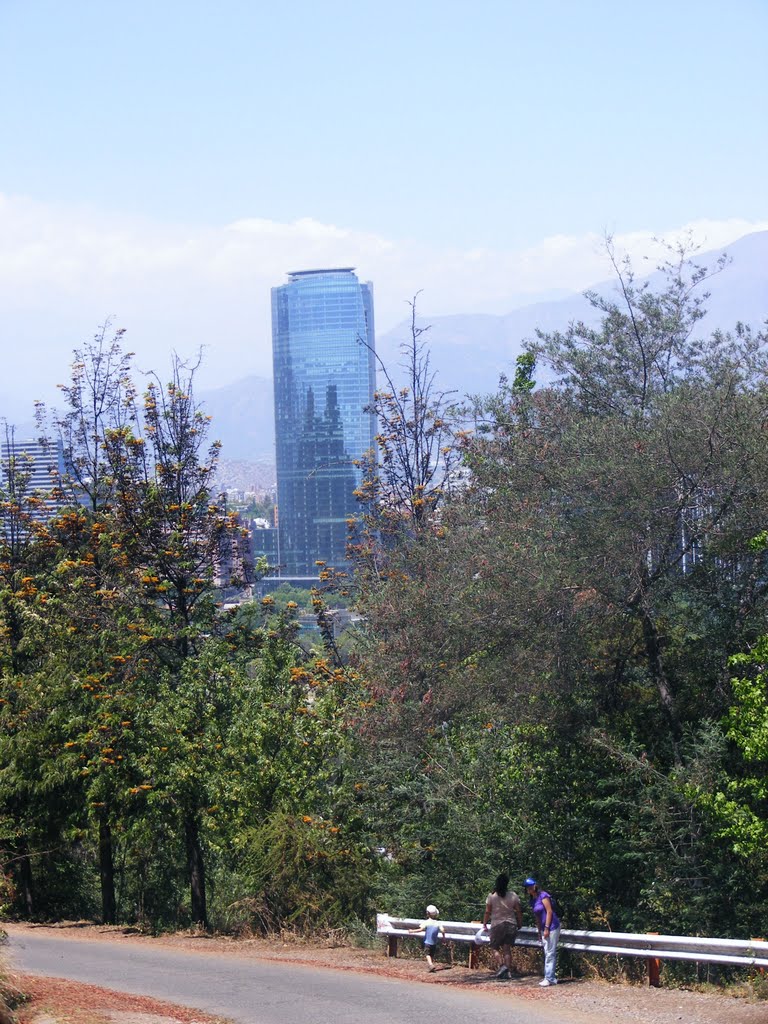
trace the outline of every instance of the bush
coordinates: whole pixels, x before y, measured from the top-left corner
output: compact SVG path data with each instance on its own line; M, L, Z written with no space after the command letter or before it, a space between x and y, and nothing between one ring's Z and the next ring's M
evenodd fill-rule
M345 837L343 828L330 821L278 812L242 837L242 861L230 891L241 894L236 900L218 911L224 924L239 931L247 927L264 934L290 929L303 935L350 929L370 915L369 894L373 862L365 848Z

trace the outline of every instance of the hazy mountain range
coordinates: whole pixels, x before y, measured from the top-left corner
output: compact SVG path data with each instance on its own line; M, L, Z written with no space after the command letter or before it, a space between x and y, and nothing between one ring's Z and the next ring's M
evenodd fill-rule
M505 315L457 315L430 317L427 337L433 370L437 371L436 386L443 391L455 391L459 396L495 391L500 374L513 375L515 360L526 340L534 337L537 328L548 331L566 328L572 320L594 318L594 312L584 297L579 295L517 308ZM224 458L270 464L274 459L273 391L271 378L250 376L225 387L200 393L200 400L213 418L212 435L222 440ZM711 294L706 304L709 313L699 326L702 333L717 329L730 330L738 320L759 327L768 317L768 231L747 235L727 248L731 263L706 284ZM409 339L409 322L404 323L376 338L377 352L397 383L401 343ZM714 266L720 252L700 253L696 262ZM609 295L615 288L615 281L596 284L594 290ZM649 275L652 282L658 275Z

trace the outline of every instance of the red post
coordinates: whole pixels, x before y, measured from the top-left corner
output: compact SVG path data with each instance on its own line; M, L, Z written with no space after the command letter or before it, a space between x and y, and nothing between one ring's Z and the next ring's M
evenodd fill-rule
M661 983L660 978L661 960L655 956L647 959L648 971L648 976L649 986L659 988ZM657 935L660 933L654 932L648 933L648 935Z

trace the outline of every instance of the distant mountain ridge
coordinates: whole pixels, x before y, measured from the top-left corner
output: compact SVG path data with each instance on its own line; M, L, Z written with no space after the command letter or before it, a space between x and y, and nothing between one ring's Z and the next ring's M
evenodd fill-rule
M274 464L274 401L272 380L258 375L250 375L232 384L214 390L200 391L198 397L207 415L212 417L210 436L222 441L222 455L225 459L242 460L258 463L265 461Z
M456 392L458 396L494 392L501 374L513 375L516 360L526 340L534 338L537 328L545 331L564 330L573 319L593 320L596 314L583 295L524 306L505 315L475 314L429 317L428 344L439 390ZM199 396L212 420L212 435L222 440L224 458L266 462L274 461L274 424L272 380L251 375L227 387L201 392ZM706 304L708 313L699 326L700 333L732 329L738 320L759 328L768 316L768 231L749 234L726 248L732 262L706 284L711 295ZM397 383L400 345L409 339L408 321L376 338L377 353ZM713 267L721 250L698 254L696 262ZM609 295L615 288L614 280L596 284L592 290ZM659 274L649 275L653 284Z

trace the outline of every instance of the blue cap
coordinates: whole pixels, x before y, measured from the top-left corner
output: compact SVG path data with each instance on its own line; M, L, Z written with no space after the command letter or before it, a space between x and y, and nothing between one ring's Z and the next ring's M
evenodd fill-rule
M527 877L524 883L525 887L533 886L537 885L537 883L535 879L531 877Z

